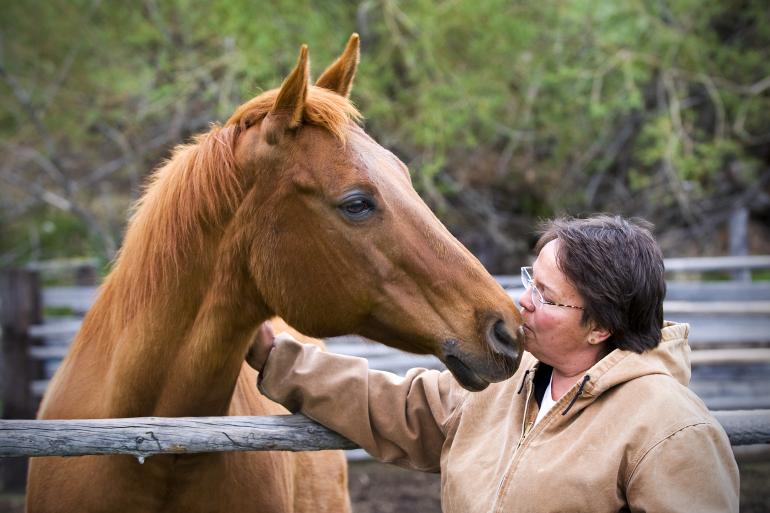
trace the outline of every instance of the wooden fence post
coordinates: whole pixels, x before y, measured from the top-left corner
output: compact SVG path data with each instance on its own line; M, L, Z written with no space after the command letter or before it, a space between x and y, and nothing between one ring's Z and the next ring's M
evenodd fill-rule
M33 419L36 413L36 403L29 384L37 377L36 366L29 357L29 349L31 342L29 327L42 322L41 295L38 272L23 269L10 269L0 272L0 316L2 327L0 366L2 366L2 419ZM26 480L27 458L11 458L0 462L0 481L3 489L17 491L25 489Z
M733 211L730 216L728 224L729 252L730 256L745 256L749 254L748 241L748 226L749 214L748 209L744 206L738 206ZM732 279L745 282L751 282L752 278L750 269L743 269L732 270Z

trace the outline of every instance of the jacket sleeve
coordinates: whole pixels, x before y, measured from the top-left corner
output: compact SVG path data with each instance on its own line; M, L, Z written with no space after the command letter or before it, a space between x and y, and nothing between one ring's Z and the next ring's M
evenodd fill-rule
M626 490L628 503L632 512L680 512L719 513L739 511L739 474L736 462L726 435L715 419L689 425L675 431L649 449L640 459L629 480Z
M446 437L446 427L453 416L459 414L459 407L467 394L449 373L423 369L411 369L404 378L393 374L369 369L366 359L327 353L314 346L299 343L286 334L279 334L259 378L259 389L267 397L283 405L293 412L300 412L355 442L377 459L424 471L439 471L442 448Z

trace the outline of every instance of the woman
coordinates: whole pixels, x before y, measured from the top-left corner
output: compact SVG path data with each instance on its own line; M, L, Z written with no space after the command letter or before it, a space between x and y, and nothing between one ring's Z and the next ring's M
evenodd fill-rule
M274 341L266 328L258 338L247 360L260 372L260 391L294 411L299 411L353 440L379 460L442 474L442 507L445 512L573 511L738 512L739 473L726 434L698 397L686 388L690 375L687 324L663 323L662 310L665 287L662 253L647 227L618 217L599 216L588 219L559 219L546 224L536 248L538 256L531 268L521 268L525 290L519 299L524 323L525 353L515 376L475 394L462 389L448 373L413 368L404 378L368 369L365 360L324 353L281 334Z

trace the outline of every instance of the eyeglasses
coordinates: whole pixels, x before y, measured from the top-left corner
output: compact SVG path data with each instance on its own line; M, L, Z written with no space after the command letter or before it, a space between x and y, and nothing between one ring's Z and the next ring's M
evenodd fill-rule
M532 277L533 273L532 267L521 267L521 278L525 289L530 289L533 305L537 305L538 301L540 304L547 305L556 306L584 310L584 307L571 305L561 304L546 300L543 296L541 291L535 285Z

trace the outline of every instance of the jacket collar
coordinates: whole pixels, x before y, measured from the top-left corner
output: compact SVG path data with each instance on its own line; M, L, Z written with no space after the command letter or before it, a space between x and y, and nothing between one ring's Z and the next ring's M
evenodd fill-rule
M609 389L640 377L655 374L669 375L686 387L689 383L691 373L690 366L690 348L688 344L689 324L666 322L663 327L661 341L657 347L641 354L630 351L615 349L589 369L575 386L579 390L568 392L577 400L579 396L596 398ZM517 390L523 390L527 381L532 379L541 363L527 352L522 359L522 365L526 370L521 382L517 386Z

